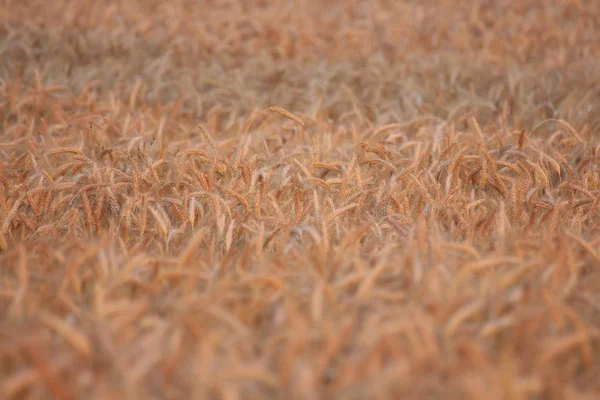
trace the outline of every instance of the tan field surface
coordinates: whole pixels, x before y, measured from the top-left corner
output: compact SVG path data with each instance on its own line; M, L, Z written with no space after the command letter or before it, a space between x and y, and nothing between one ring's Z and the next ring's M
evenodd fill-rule
M0 0L0 399L114 400L377 399L567 400L600 398L600 0L449 1L335 0L106 0Z

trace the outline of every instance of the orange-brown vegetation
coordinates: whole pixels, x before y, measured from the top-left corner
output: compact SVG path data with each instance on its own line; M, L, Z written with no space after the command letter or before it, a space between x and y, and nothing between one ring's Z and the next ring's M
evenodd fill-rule
M600 397L600 4L598 0L362 1L292 0L288 1L2 0L0 12L0 399L591 399Z

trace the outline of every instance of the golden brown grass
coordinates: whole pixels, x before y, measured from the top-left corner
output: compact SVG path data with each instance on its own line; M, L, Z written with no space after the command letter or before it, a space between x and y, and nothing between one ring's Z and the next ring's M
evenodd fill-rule
M81 1L3 0L0 7L0 393L2 399L426 399L591 399L600 397L600 5L597 1L316 1Z

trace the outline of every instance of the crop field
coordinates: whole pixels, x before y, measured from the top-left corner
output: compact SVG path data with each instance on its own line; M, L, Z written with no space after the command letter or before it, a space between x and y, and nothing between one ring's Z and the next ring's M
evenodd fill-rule
M168 0L0 0L0 399L115 400L255 399L328 400L397 399L567 400L600 398L600 0L413 0Z

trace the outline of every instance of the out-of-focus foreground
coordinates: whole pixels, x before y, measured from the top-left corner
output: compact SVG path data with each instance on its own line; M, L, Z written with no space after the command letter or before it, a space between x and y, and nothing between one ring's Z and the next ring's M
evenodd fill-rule
M315 1L91 1L3 0L0 7L0 393L2 399L526 399L591 399L600 397L600 5L597 0L538 1Z

